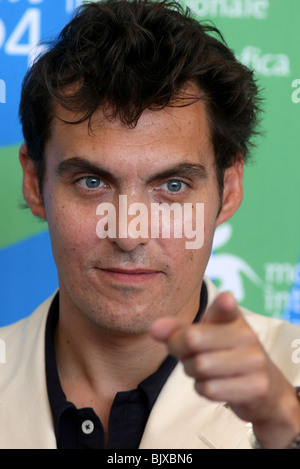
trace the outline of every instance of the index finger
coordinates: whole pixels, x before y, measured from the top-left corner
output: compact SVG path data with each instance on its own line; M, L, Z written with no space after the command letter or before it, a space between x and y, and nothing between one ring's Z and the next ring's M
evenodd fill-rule
M237 319L241 314L237 303L235 299L231 293L227 292L221 292L215 299L205 312L202 319L201 323L226 323L231 322Z
M242 316L237 304L232 295L228 293L222 293L215 300L205 313L200 323L190 324L178 318L168 317L158 319L153 325L150 332L155 339L166 343L171 353L181 360L185 359L197 353L205 352L215 350L228 349L233 347L240 343L240 338L238 332L240 332L241 323L235 320Z
M180 360L187 358L190 354L195 352L195 345L198 349L198 334L193 334L193 326L189 324L184 323L178 319L173 317L164 317L155 321L150 330L152 337L159 341L163 342L167 345L169 352L175 356ZM191 336L195 336L196 344L195 342Z

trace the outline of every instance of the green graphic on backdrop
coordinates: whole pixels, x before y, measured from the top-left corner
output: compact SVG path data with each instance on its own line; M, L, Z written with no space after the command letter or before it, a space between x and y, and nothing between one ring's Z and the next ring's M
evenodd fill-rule
M46 223L32 216L29 211L25 206L22 194L22 180L21 167L19 163L18 156L19 145L4 147L0 148L0 172L1 176L0 193L1 206L0 217L1 234L0 237L0 249L47 229Z
M232 289L242 303L256 311L267 315L280 316L284 314L287 302L292 299L295 313L300 314L300 301L299 290L294 293L296 298L291 298L293 285L299 275L300 231L300 165L299 161L300 145L300 107L298 90L300 74L300 59L299 54L300 34L299 30L300 10L297 0L280 1L276 0L189 0L187 4L199 19L211 19L222 32L227 42L241 61L254 70L264 98L264 115L262 123L263 136L257 139L257 146L253 154L253 163L245 167L245 192L244 201L239 211L216 235L215 248L208 271L222 287Z

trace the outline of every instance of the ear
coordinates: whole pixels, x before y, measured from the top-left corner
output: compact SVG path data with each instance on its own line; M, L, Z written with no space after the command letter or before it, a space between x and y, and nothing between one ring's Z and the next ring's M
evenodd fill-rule
M243 175L244 163L242 158L238 158L233 165L226 169L224 173L224 182L223 189L222 206L219 214L216 221L216 226L218 226L226 221L231 218L238 209L241 204L243 197Z
M37 174L36 169L34 162L28 155L27 145L23 144L20 148L19 153L19 159L22 167L23 173L23 193L25 200L31 211L35 216L42 218L46 220L46 214L42 198L40 194Z

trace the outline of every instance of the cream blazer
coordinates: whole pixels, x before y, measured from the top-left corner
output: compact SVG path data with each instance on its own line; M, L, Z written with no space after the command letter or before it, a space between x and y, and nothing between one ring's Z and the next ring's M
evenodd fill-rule
M4 340L6 351L6 362L0 364L0 449L56 449L56 443L46 388L44 347L45 325L47 314L52 297L47 300L30 316L6 327L0 328L0 340ZM150 415L140 445L140 449L207 449L212 448L219 449L250 448L248 440L246 423L237 418L233 412L223 403L211 402L201 397L194 391L193 380L185 375L181 364L178 363L161 392ZM243 310L246 318L259 336L268 352L290 381L295 385L300 385L300 366L295 359L295 339L300 339L300 327L277 319L271 319ZM205 277L210 304L218 292L212 283Z

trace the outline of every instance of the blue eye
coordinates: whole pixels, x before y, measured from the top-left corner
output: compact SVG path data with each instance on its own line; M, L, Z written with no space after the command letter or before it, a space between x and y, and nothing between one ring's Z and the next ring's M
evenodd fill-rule
M170 180L163 184L163 186L166 186L167 190L174 193L178 192L186 185L182 181L173 179L175 180Z
M93 176L85 176L87 177L83 177L78 180L78 183L82 186L89 189L97 189L103 185L104 184L102 180L100 178Z

